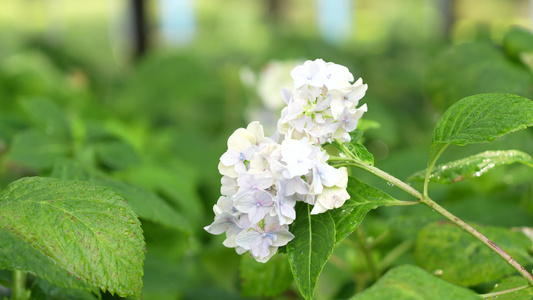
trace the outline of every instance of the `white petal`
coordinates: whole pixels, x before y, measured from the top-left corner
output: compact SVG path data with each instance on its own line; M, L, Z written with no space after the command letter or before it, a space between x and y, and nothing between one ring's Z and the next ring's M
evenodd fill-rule
M348 179L348 175L346 167L341 167L338 169L341 174L341 178L335 185L335 186L343 188L346 188L347 186Z
M228 149L220 158L220 162L226 166L231 166L239 162L240 161L239 156L240 153L232 149Z
M252 244L261 238L261 234L253 229L249 229L251 230L243 231L236 236L235 242L237 245L245 249L249 250L252 248Z
M217 200L217 204L213 206L213 209L215 213L217 216L221 214L223 213L221 212L227 212L231 214L232 212L233 205L233 201L229 198L224 196L222 196Z
M243 128L239 128L228 138L228 142L227 143L228 149L232 149L236 151L241 152L250 147L256 142L255 136Z
M240 248L236 243L235 241L237 236L237 234L232 234L234 233L227 232L226 234L226 238L223 242L223 245L229 248L233 248L238 247Z
M334 188L325 188L322 194L317 195L317 203L320 203L324 208L329 209L337 208L343 205L346 200L350 198L349 194L347 192L345 188L332 187Z
M320 202L317 201L314 205L312 210L310 214L312 215L316 215L324 212L327 211L327 208L323 207L320 203Z
M285 229L281 229L275 232L277 238L276 239L272 244L274 246L280 247L285 245L294 238L294 235L287 230Z
M327 187L331 187L335 185L342 180L343 175L342 171L340 171L337 169L327 164L323 164L321 170L321 172L322 184Z
M256 121L252 122L247 126L248 133L249 131L255 138L255 143L260 143L263 141L264 137L264 131L263 127L260 122Z
M256 207L256 202L257 202L253 194L249 193L242 195L236 199L235 199L233 204L237 210L238 208L239 212L248 213Z
M251 223L252 224L256 224L264 218L265 214L264 208L255 206L249 211L248 216Z
M345 107L343 98L339 96L332 98L330 104L331 112L334 119L337 119L342 113Z
M281 94L283 99L287 105L289 105L292 95L291 91L289 89L285 88L284 87L281 91Z
M248 250L239 246L236 246L235 249L237 254L241 255L248 251Z
M268 255L261 258L257 257L253 257L255 258L257 262L264 263L265 263L275 254L276 254L278 247L274 247L270 246L269 249L269 253Z
M218 166L219 173L225 176L227 176L233 178L237 178L238 176L238 174L233 166L226 166L220 162Z

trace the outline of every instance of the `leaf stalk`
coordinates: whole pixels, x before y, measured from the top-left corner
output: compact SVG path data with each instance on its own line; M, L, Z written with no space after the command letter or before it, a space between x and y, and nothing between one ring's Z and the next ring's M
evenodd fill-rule
M13 273L13 283L11 299L14 300L27 300L26 281L27 275L24 271L18 270L14 270Z
M332 156L328 159L333 162L338 166L354 166L360 168L381 178L408 193L417 199L419 203L423 203L459 227L467 232L480 241L486 246L492 250L506 261L510 265L519 272L519 274L527 280L530 286L533 286L533 275L529 272L508 254L502 249L484 235L468 224L454 215L427 196L422 194L406 183L387 173L371 165L365 163L355 157L336 157Z
M480 296L485 299L491 298L506 294L515 292L531 287L531 285L525 285L523 286L522 286L514 288L501 291L484 294L481 294Z

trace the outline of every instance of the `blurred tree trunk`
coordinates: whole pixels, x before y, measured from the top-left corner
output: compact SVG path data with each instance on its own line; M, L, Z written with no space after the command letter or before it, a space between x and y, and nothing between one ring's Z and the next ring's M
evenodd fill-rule
M456 14L457 0L439 0L442 13L443 25L443 38L447 41L451 41L453 32L453 28L456 20Z
M148 47L148 41L146 25L146 4L144 0L132 0L132 19L134 42L134 58L139 59L146 51Z
M265 0L267 16L268 21L274 22L280 19L283 9L283 2L284 0Z

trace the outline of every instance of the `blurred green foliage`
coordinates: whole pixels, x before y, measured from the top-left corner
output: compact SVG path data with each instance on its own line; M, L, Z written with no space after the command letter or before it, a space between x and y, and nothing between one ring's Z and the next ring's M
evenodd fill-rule
M14 51L0 55L0 189L18 178L34 175L86 180L109 187L131 203L142 221L147 250L144 271L143 299L261 299L261 294L279 299L299 299L297 288L293 285L280 295L273 295L262 286L256 290L241 278L240 272L260 272L264 267L267 277L274 280L269 267L253 265L246 257L240 271L241 258L232 250L222 246L223 237L208 235L202 228L212 222L212 208L219 196L220 176L217 170L218 159L225 150L227 137L237 128L245 125L244 110L253 98L240 81L239 70L246 65L257 71L271 59L322 59L347 66L356 78L361 77L370 87L363 101L370 108L364 117L378 122L382 127L365 132L365 145L374 156L376 165L403 180L425 167L433 126L444 110L463 97L486 92L514 93L527 98L533 98L530 54L533 49L531 32L517 28L511 29L501 44L481 38L468 44L450 45L436 37L429 40L408 40L405 34L394 33L378 47L362 43L330 45L312 36L295 37L288 28L279 27L270 32L259 32L267 39L249 53L237 47L223 46L221 41L203 41L186 49L151 52L129 70L123 70L109 74L107 67L77 58L72 53L35 38ZM449 186L432 186L432 197L464 220L501 227L533 226L533 170L522 165L499 166L484 176ZM420 246L414 247L417 240L424 239L439 217L425 207L386 207L369 212L361 229L367 241L372 245L372 257L381 264L379 274L402 264L418 264L424 267ZM338 245L319 280L316 292L317 298L347 299L374 283L355 238L349 237ZM517 149L532 155L533 143L532 133L529 129L501 138L490 144L451 148L441 157L442 162L455 160L487 150ZM352 175L385 191L397 199L408 200L407 195L359 170L351 170ZM53 298L60 290L42 279L32 279L34 294ZM493 287L477 285L478 292L489 292ZM0 282L9 281L9 275L0 274ZM412 269L413 279L422 271ZM109 294L104 294L103 299L115 299Z

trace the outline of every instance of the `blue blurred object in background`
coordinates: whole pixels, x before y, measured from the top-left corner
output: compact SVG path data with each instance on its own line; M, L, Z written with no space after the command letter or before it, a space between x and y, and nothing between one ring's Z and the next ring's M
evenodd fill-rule
M316 14L320 35L326 42L334 44L342 43L344 41L348 39L353 29L352 1L350 0L338 0L334 1L320 0L316 0Z
M189 44L193 39L196 33L196 23L193 0L157 0L160 20L160 33L162 41L166 44L178 46L184 46Z

